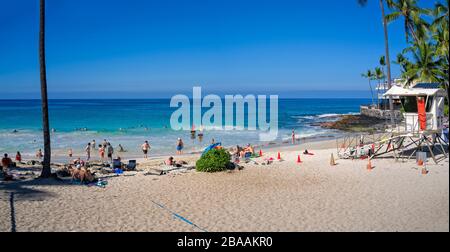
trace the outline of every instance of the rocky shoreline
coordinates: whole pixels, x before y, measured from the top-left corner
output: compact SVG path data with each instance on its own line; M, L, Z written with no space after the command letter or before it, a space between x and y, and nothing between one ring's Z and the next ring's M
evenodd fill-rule
M336 121L322 122L317 125L327 129L334 129L351 132L372 132L379 131L384 129L386 120L381 119L373 117L369 117L364 115L340 115Z

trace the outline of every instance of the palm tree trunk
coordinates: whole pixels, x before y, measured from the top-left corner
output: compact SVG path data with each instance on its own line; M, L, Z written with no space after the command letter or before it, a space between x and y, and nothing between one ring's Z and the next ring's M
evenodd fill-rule
M47 87L46 74L45 51L45 0L40 0L40 19L39 42L39 54L40 74L41 90L42 112L43 128L44 150L44 155L43 166L41 176L42 178L50 177L51 173L50 162L51 157L50 138L48 107Z
M373 88L372 90L372 88L370 78L369 81L369 85L371 93L372 106L373 105L374 105Z
M418 38L413 27L412 26L410 22L407 22L407 27L410 31L412 35L414 40L415 40L416 44L420 43L419 42Z
M378 80L378 84L377 88L378 86L376 94L377 96L377 108L379 109L380 108L379 95L379 89L381 85L380 80Z
M382 14L383 23L385 40L385 48L387 72L388 87L389 89L392 87L391 80L391 73L390 58L389 53L388 38L387 21L385 15L383 0L379 0L381 10ZM390 115L391 123L394 124L394 117L393 113L394 108L393 105L393 101L391 97L389 97L389 101Z

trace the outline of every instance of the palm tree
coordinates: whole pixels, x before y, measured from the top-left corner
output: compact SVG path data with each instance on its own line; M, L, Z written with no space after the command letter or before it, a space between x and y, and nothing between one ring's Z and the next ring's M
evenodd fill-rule
M371 90L371 94L372 106L374 103L374 98L373 91L371 83L372 80L374 79L375 75L371 70L367 70L367 72L360 75L363 77L367 78L369 82L370 92Z
M406 42L409 43L409 37L411 34L417 44L420 39L425 37L429 26L421 17L422 14L427 14L431 13L428 10L419 8L416 0L387 0L387 5L393 12L387 15L386 14L386 19L389 23L401 17L405 18L404 19L404 25Z
M406 74L412 63L408 61L408 59L401 53L399 53L395 62L394 63L398 64L401 68L401 77L405 80L409 78L406 76Z
M436 3L433 11L433 15L434 19L431 25L431 29L432 37L436 44L436 54L441 60L441 71L443 74L440 78L442 83L448 94L449 80L448 76L449 76L449 21L449 1L447 0L447 5L440 3ZM448 102L448 96L447 99Z
M41 89L42 111L43 128L44 148L44 154L43 167L41 177L45 178L51 176L50 160L51 158L50 135L49 124L48 107L47 88L46 73L45 50L45 0L40 0L40 19L39 42L39 55L40 75Z
M383 0L379 0L379 3L381 11L383 24L384 32L385 55L386 59L387 72L387 76L388 88L390 89L392 85L391 82L391 68L389 52L388 29L387 31L387 21L384 8L384 4ZM393 101L390 96L389 99L389 108L391 112L390 114L391 120L391 122L394 123L394 119L393 115L395 114L393 112L394 108ZM363 6L367 3L367 0L358 0L358 3Z
M387 89L386 84L385 77L385 73L386 63L385 56L381 56L379 62L380 65L382 70L383 78L383 92ZM386 105L385 103L384 105ZM385 102L385 99L384 100Z
M378 82L377 88L378 87L380 87L380 83L385 77L383 72L381 68L380 67L376 67L374 72L375 78ZM379 109L379 96L377 91L377 106Z
M441 78L444 74L441 68L442 58L437 57L436 52L436 46L428 42L422 41L420 43L413 46L404 50L406 52L410 52L414 60L414 62L409 65L406 70L405 75L407 78L406 83L409 85L415 81L436 82L440 82Z

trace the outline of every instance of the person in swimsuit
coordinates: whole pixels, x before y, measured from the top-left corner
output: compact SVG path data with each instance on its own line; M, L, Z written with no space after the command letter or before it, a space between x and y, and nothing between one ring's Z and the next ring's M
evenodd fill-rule
M90 159L91 147L91 143L88 143L86 147L85 148L86 153L87 157L87 161L91 160Z
M182 150L184 146L184 144L181 138L178 138L176 146L177 154L181 154L182 152Z
M16 154L15 160L20 163L22 160L21 154L18 150Z
M143 157L147 159L148 157L148 150L150 149L150 145L149 145L148 141L146 141L142 144L141 148L143 152L144 155L145 156Z
M71 158L73 156L73 152L71 148L68 150L68 156Z
M108 141L107 148L107 152L108 160L112 163L113 158L112 158L114 151L114 150L111 144Z
M100 144L98 147L99 147L99 154L101 161L104 161L104 156L105 150L103 146L103 145Z
M293 128L291 136L292 138L292 144L295 144L295 131Z

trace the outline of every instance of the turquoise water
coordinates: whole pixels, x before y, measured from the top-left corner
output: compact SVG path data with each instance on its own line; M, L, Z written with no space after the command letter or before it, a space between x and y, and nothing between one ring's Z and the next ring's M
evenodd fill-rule
M143 100L49 100L50 127L56 130L51 134L53 154L57 159L66 156L68 148L72 148L75 155L83 155L84 146L95 138L97 144L106 139L116 147L119 143L129 151L121 155L127 157L133 157L139 155L139 147L144 140L148 140L152 147L151 154L158 155L174 153L176 140L179 136L184 140L187 152L201 150L210 143L212 138L228 146L238 144L242 145L247 143L262 144L268 143L259 143L259 131L227 131L221 130L205 131L202 141L190 139L190 131L175 131L170 128L170 117L175 108L169 108L170 99L147 99ZM298 137L338 136L339 132L322 129L314 124L322 121L333 120L340 114L358 113L360 104L368 103L368 99L279 99L279 132L277 142L290 139L291 130L295 129ZM12 154L19 150L26 156L32 156L38 148L42 148L41 117L41 107L40 100L0 100L0 112L4 119L0 127L0 152L7 152Z

